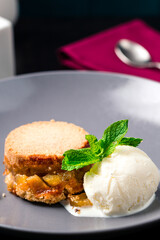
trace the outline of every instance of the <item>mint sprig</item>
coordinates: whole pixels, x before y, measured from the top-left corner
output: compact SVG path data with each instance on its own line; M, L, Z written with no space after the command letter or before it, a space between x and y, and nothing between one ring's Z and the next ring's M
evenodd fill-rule
M126 138L126 137L122 139L119 144L122 145L127 145L131 146L136 147L143 141L143 139L130 137Z
M112 124L105 130L103 134L102 139L98 140L97 139L94 135L87 135L85 136L86 140L88 140L90 147L91 148L85 148L76 150L72 149L71 149L67 151L63 154L64 158L62 162L62 169L65 170L70 171L74 169L78 169L83 167L97 162L102 161L103 158L108 156L113 153L117 145L127 145L136 147L137 146L142 142L142 139L138 138L132 138L134 137L128 138L124 137L128 130L128 120L121 120Z
M104 153L104 157L106 157L112 153L115 149L116 147L120 142L127 132L128 130L128 120L122 120L117 122L116 122L112 124L105 130L103 135L102 138L104 145L104 149L105 149Z

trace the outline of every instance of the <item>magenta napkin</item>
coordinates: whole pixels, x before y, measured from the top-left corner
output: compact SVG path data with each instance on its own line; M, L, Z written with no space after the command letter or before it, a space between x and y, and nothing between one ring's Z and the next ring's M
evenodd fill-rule
M133 20L133 21L125 23L110 29L88 37L78 41L62 47L58 50L58 54L60 62L64 65L74 69L89 70L95 70L102 71L115 72L129 74L143 77L155 80L160 82L160 70L156 69L144 69L128 66L119 60L114 51L114 47L118 41L123 38L132 40L139 43L145 47L150 53L152 57L153 61L160 62L160 33L149 26L141 20Z

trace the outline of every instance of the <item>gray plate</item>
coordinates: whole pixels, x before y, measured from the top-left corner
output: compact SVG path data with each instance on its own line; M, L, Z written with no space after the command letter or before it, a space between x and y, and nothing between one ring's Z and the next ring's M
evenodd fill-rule
M52 119L72 122L83 127L89 132L100 138L105 128L113 122L122 119L129 119L129 127L128 136L139 137L145 140L140 146L152 159L160 169L159 153L160 145L160 85L152 81L127 75L111 74L92 72L65 71L63 72L51 72L15 77L11 79L7 79L0 82L0 156L1 160L0 167L0 195L5 191L6 197L0 199L0 227L20 231L24 231L33 233L56 234L76 234L109 232L117 230L127 229L131 227L135 227L160 220L160 186L156 194L156 199L150 207L142 212L126 217L105 219L103 218L81 218L72 216L59 204L51 206L27 202L7 192L2 174L4 170L2 162L4 141L9 131L20 125L30 122L40 120L48 120Z

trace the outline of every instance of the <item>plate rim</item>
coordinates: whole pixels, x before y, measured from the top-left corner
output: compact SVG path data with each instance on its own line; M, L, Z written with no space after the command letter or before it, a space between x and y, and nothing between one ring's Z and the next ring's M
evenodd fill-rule
M21 78L35 77L42 76L53 75L70 74L74 73L75 74L89 74L104 75L113 76L122 77L126 77L133 78L137 80L143 81L147 81L154 84L160 85L160 82L157 81L149 78L146 78L138 76L127 74L114 72L106 71L108 72L104 71L86 70L52 70L50 71L42 71L30 73L16 75L0 79L0 83L1 83L14 80Z
M75 236L79 235L81 236L95 234L105 234L103 233L110 234L116 234L120 232L127 231L129 231L137 229L137 230L143 227L145 227L153 225L160 223L160 218L158 219L147 222L125 227L122 226L118 228L109 229L105 230L88 230L81 232L82 231L70 232L55 232L47 231L41 230L43 231L35 230L31 230L24 228L19 228L15 226L7 226L3 224L0 224L0 230L8 230L12 233L17 233L22 234L26 233L28 235L35 234L33 235L54 236Z

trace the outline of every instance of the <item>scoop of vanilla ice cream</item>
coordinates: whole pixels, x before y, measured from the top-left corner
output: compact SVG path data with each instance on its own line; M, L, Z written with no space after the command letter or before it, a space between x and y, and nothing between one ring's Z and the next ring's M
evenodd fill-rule
M94 164L90 171L85 174L84 179L84 189L87 196L94 206L101 209L106 215L124 215L136 211L144 206L151 198L156 191L159 183L160 177L159 170L146 153L139 149L135 147L128 146L122 145L118 145L115 150L110 156L105 158L100 162Z

